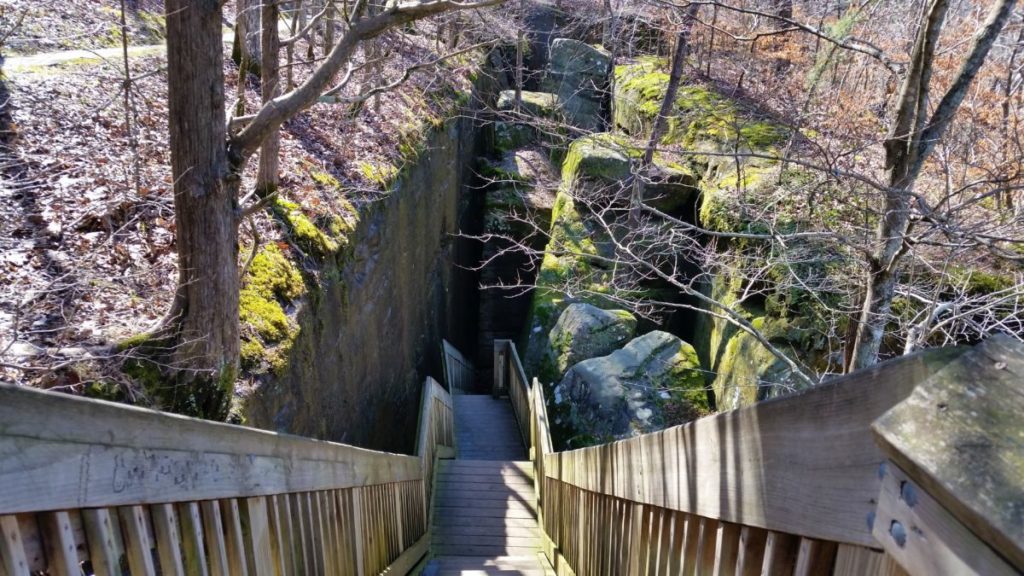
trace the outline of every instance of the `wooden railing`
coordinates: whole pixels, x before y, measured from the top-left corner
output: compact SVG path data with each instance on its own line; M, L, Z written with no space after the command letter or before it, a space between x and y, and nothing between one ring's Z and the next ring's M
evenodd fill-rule
M546 554L558 574L834 574L1017 574L1023 567L1024 519L1021 511L1024 458L1024 346L998 337L972 349L937 350L897 359L804 392L653 433L590 448L552 454L542 389L537 382L516 394L529 397L528 411L513 400L518 416L531 422L531 455L540 484L538 497ZM510 361L500 367L502 381L523 389L526 377L518 363ZM952 413L952 397L960 400L955 424L935 414ZM517 357L514 344L499 342L508 357ZM873 424L884 452L872 437Z
M425 381L422 394L417 441L417 454L421 460L424 478L433 479L436 460L440 458L450 458L454 456L454 416L451 396L432 378L428 377ZM431 500L432 482L428 481L424 483L425 495L424 501L429 506Z
M518 426L525 446L531 446L531 415L532 390L512 341L508 340L494 340L494 359L495 373L493 395L496 397L507 394L513 405Z
M380 452L7 385L0 385L0 572L8 576L85 574L110 575L206 575L353 574L406 573L428 549L427 487L436 445L451 444L450 400L435 382L427 381L418 457Z
M453 346L446 340L442 340L442 362L444 370L444 378L450 393L455 394L470 393L474 392L476 375L472 363L467 359Z

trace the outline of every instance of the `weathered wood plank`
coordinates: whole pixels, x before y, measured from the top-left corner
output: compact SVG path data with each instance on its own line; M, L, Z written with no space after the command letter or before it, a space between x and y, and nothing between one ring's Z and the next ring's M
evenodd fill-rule
M227 549L224 534L224 527L221 515L220 506L217 501L203 501L201 505L203 524L203 533L206 540L206 547L209 557L211 576L229 576Z
M226 548L230 573L234 576L249 576L248 564L245 552L244 536L242 530L240 511L237 499L232 498L221 502L221 514L227 532L226 541Z
M44 541L47 550L49 572L57 576L78 576L79 572L77 553L69 515L67 511L57 511L45 515L43 523Z
M419 459L201 420L100 401L0 384L0 418L5 424L0 446L0 514L117 506L255 496L419 479L422 471Z
M790 576L795 569L796 559L799 549L799 538L792 535L773 532L769 532L766 544L763 564L761 572L762 576Z
M119 514L125 537L125 545L127 552L129 568L133 576L155 576L156 572L151 551L152 547L147 526L147 520L143 506L126 506L118 509Z
M733 576L736 572L736 565L739 552L740 526L730 523L724 522L720 522L717 530L715 546L715 564L712 574L715 576Z
M802 538L800 544L794 576L812 576L831 573L834 565L837 547L837 543Z
M908 396L916 383L923 381L964 351L939 349L897 359L791 396L771 400L751 407L707 417L679 427L605 445L547 455L544 459L545 474L583 489L702 516L785 533L840 542L876 545L865 520L874 509L879 487L878 464L885 458L868 433L871 422Z
M885 454L955 517L1019 569L1024 571L1024 419L1024 344L1005 336L997 336L983 342L919 386L905 401L877 420L873 428Z
M153 521L158 555L160 562L162 576L186 576L181 550L179 535L179 526L173 504L160 504L151 506L151 515Z
M998 576L1008 576L1021 573L1012 567L894 464L889 464L885 469L873 533L888 554L912 574L943 575L972 574Z
M275 567L278 563L273 554L275 548L274 541L277 539L272 536L272 531L266 498L262 497L246 498L245 503L248 514L250 537L254 558L252 573L258 576L275 576Z
M95 572L98 576L113 576L120 573L121 544L119 527L112 518L109 509L87 509L82 511L83 522L89 547L91 563Z
M0 558L3 562L3 566L8 576L30 576L29 565L25 552L23 541L17 519L13 516L0 516Z
M743 526L740 531L739 551L736 563L736 576L757 576L761 574L767 534L766 530L747 526Z
M194 502L178 504L178 515L182 538L183 565L188 576L208 576L206 549L202 531L203 527L199 504Z

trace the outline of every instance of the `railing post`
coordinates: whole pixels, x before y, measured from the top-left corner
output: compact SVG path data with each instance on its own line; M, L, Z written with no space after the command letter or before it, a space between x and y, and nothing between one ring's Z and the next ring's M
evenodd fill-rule
M1024 518L1011 502L1019 502L1024 485L1020 455L1024 453L1024 422L1019 418L1024 409L1024 344L1004 336L991 337L916 387L908 398L871 424L879 446L888 459L879 472L882 484L873 523L873 535L883 548L911 574L1012 574L1024 569Z
M506 388L507 364L507 350L508 348L506 340L494 340L494 365L493 370L494 376L494 380L492 388L492 396L497 399Z

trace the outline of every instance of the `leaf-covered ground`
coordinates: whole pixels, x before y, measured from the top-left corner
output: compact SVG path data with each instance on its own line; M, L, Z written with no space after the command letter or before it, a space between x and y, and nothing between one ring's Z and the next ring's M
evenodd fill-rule
M57 65L40 65L8 72L2 85L0 119L5 124L0 151L0 340L0 379L75 390L94 379L119 380L118 361L77 363L84 349L92 350L154 326L168 309L177 275L167 127L166 76L162 51L154 55L130 58L131 96L126 104L122 59L77 60ZM397 90L362 106L318 104L286 123L282 134L281 197L299 204L310 219L329 213L340 215L382 194L380 175L392 173L408 159L409 147L400 145L452 110L452 104L468 91L475 56L466 54L417 73ZM53 3L52 10L37 9L36 2L17 1L4 6L0 30L6 30L26 14L7 44L26 53L100 47L93 31L120 10L113 0ZM438 47L432 35L437 23L427 22L380 39L388 54L382 75L358 73L341 95L352 95L382 78L391 82L408 66L438 57ZM263 213L254 218L262 242L278 241L289 249L280 227ZM226 106L231 109L237 88L237 70L225 45ZM312 63L297 64L294 72L296 83L308 75L322 52L318 48ZM249 112L259 103L256 79L250 79L246 97ZM247 169L245 189L252 188L256 158ZM307 44L296 45L297 60L306 60ZM252 241L245 226L242 233L243 255ZM162 37L162 29L156 35L136 37L137 42L147 43ZM224 15L234 14L230 2Z

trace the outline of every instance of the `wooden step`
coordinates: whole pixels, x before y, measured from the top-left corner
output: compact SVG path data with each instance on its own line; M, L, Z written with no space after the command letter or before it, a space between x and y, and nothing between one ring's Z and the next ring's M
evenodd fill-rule
M553 571L535 554L519 556L477 557L455 556L438 556L432 559L423 573L425 576L432 575L440 576L457 575L464 575L539 576L553 575Z

